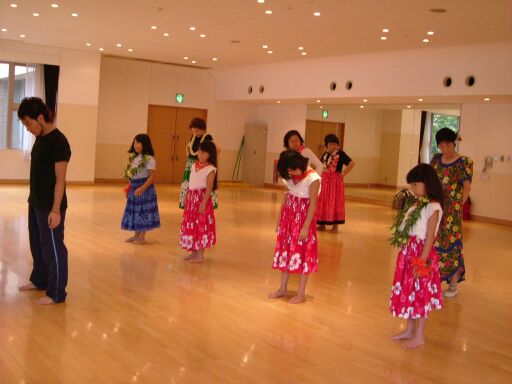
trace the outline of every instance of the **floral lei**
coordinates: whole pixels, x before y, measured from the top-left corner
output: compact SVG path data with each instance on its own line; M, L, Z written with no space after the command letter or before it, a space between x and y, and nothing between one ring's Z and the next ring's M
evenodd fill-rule
M196 137L197 136L193 135L188 145L189 146L190 154L193 156L197 156L198 154L199 148L198 150L194 152L193 149L193 145ZM199 144L203 143L203 142L206 138L207 134L208 136L209 134L205 132L201 137ZM213 136L212 139L213 141Z
M395 219L393 226L390 228L392 235L389 240L392 246L399 248L406 244L409 239L409 235L412 229L421 216L421 211L431 202L429 198L425 196L422 196L405 204L403 209L399 211ZM405 222L403 229L401 231L400 227L404 220L406 213L413 204L415 207L408 216Z
M130 179L134 176L141 172L144 167L146 163L150 158L151 156L147 154L143 155L141 160L139 164L135 167L131 167L132 161L140 154L136 153L130 153L126 166L124 174L125 178Z

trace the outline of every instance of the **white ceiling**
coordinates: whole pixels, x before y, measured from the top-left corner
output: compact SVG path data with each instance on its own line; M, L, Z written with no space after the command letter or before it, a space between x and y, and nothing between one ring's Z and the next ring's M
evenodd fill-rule
M0 32L0 38L25 41L30 43L78 49L97 50L102 46L105 54L131 57L165 62L192 65L191 60L196 60L196 67L224 67L371 52L426 47L495 42L512 40L512 0L266 0L263 5L254 0L42 0L0 0L0 28L6 28L7 32ZM430 8L444 8L448 11L440 14L430 12ZM268 44L273 53L268 54L261 44ZM303 46L308 56L301 56L298 46ZM50 3L59 3L59 8L51 8ZM321 17L312 16L315 11L321 11ZM273 11L272 15L265 15L267 8ZM383 33L382 28L390 28L390 33ZM435 31L434 36L427 36L427 31ZM426 44L421 40L428 37L431 41ZM388 36L386 41L381 41L380 36ZM10 3L15 3L19 7L11 8ZM39 17L32 16L34 12L40 13ZM77 11L78 17L70 16ZM188 30L195 25L196 31ZM200 37L201 33L207 34L205 38ZM211 61L216 56L219 62ZM170 37L162 36L166 31ZM230 43L236 39L241 43ZM88 41L92 47L85 47ZM115 46L121 42L121 49Z

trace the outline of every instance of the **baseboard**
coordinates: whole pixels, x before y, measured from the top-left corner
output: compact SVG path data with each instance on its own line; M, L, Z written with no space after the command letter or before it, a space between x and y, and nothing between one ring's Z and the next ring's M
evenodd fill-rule
M349 187L368 188L375 188L384 189L395 190L403 188L395 185L391 185L375 183L345 183L345 186Z
M508 226L512 226L512 220L499 219L486 217L485 216L471 215L471 219L469 220L480 222L494 224Z
M109 179L99 178L95 178L94 181L94 183L99 184L107 183L107 184L111 183L110 184L114 183L119 184L121 183L126 184L127 182L127 180L123 178L117 179Z
M66 185L69 186L94 186L95 182L93 181L66 181Z
M351 201L365 203L382 206L391 208L392 201L387 201L362 197L352 196L345 194L345 198L347 201Z
M264 183L264 187L267 188L283 190L285 187L284 185L280 184Z
M29 180L19 179L0 179L0 184L21 184L26 185L24 184L29 184Z

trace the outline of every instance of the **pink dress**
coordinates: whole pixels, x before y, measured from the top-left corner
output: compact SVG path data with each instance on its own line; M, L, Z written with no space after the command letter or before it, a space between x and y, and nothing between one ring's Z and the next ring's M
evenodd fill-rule
M206 248L212 247L216 242L215 216L211 196L206 203L205 211L202 215L198 211L206 190L206 182L208 175L212 172L216 172L216 168L210 164L203 166L197 161L192 165L189 183L189 187L186 195L184 207L183 218L180 231L180 244L181 248L191 251L195 251Z
M304 178L296 182L292 180L283 180L288 189L285 197L285 201L281 212L273 263L273 269L277 269L284 272L300 274L309 274L318 271L318 257L316 223L316 218L313 218L309 226L307 238L304 240L299 240L300 232L306 219L310 201L309 196L309 188L312 182L320 180L320 176L310 168L305 174Z
M343 177L341 173L343 165L348 165L352 160L347 156L345 152L336 150L333 154L325 153L322 157L322 161L324 165L324 170L322 174L322 186L317 208L317 224L325 225L340 224L345 224L345 190Z
M409 319L428 318L429 313L435 309L441 309L442 305L442 298L440 276L438 262L438 256L433 244L427 257L427 264L430 268L429 273L425 276L419 277L415 277L413 271L413 261L420 257L424 246L428 218L436 211L440 211L436 232L442 215L442 211L439 203L430 203L422 210L420 218L411 231L408 243L400 248L397 258L390 302L390 310L393 316Z

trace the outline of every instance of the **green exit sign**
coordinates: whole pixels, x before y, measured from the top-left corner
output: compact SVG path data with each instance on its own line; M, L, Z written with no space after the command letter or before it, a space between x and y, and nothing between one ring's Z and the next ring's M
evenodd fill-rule
M324 109L323 111L322 109L322 117L323 119L327 119L329 115L329 111Z
M175 99L177 103L182 104L184 101L184 94L180 93L177 93Z

